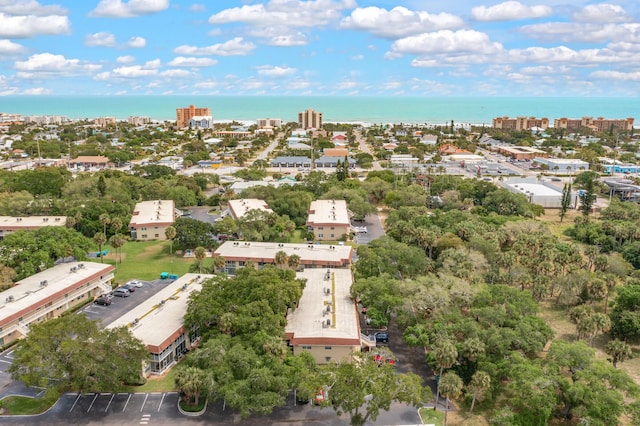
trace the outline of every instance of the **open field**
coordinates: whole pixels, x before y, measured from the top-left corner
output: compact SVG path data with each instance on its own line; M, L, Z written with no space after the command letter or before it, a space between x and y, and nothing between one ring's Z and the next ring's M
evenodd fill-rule
M168 272L182 275L188 272L189 266L195 262L195 258L186 258L175 254L175 249L173 255L169 254L169 241L150 241L146 242L128 241L121 249L121 255L122 263L118 262L115 278L115 283L122 283L134 278L144 280L153 280L159 278L160 272ZM104 258L105 262L115 265L116 258L115 251L112 247L106 246L109 250L109 254ZM95 259L92 261L99 261L99 259Z

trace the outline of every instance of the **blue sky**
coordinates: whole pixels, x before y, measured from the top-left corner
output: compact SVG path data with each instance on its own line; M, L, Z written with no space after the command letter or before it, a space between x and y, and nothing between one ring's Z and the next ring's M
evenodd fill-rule
M608 3L578 0L501 1L441 0L378 1L352 0L191 1L175 0L0 0L0 95L316 95L473 96L640 96L640 1L622 0Z

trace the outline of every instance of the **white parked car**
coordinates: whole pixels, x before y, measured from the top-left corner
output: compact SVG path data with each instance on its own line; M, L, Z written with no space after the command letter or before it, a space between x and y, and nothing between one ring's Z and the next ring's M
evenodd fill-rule
M137 280L132 280L127 283L133 286L138 287L138 288L143 287L143 283L141 281Z

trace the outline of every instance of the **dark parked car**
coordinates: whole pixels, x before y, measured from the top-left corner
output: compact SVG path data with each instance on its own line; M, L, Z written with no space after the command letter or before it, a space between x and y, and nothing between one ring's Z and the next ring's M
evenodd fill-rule
M122 285L120 288L126 289L130 291L131 293L135 292L135 290L136 286L132 284L127 283L127 284Z
M129 290L125 288L120 287L113 290L113 295L119 297L129 297L130 293L130 291Z
M111 304L111 299L103 295L98 297L94 300L94 303L100 305L107 306Z
M388 343L388 333L386 332L379 332L375 334L376 343L377 342L384 343Z

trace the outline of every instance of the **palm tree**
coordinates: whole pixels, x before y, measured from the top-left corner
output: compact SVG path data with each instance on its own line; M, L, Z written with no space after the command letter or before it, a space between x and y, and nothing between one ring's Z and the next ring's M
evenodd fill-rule
M201 246L199 246L195 248L194 253L196 259L198 263L198 269L199 273L202 273L202 262L205 258L207 253L205 248Z
M449 399L457 397L460 394L463 387L463 382L461 378L456 374L452 372L448 372L445 376L441 377L439 386L441 387L442 393L446 399L446 406L444 414L444 421L443 425L446 426L447 422L447 415L449 408Z
M119 249L126 243L126 239L120 234L116 234L111 237L110 236L109 242L111 246L115 249L116 253L116 269L117 271L118 261L118 257Z
M199 398L202 393L206 393L207 391L208 374L204 371L196 367L189 366L187 367L178 368L174 379L176 387L185 395L187 404L197 406L199 405Z
M288 259L288 264L289 268L295 271L296 271L300 268L301 260L299 255L295 254L292 254Z
M632 357L632 349L630 345L625 342L616 339L608 342L605 349L606 353L611 356L611 361L614 367L617 368L617 362L623 362Z
M226 261L224 257L220 256L214 256L213 259L214 272L218 272L224 268L226 263Z
M483 395L485 391L489 389L491 381L489 374L483 371L476 371L467 387L473 394L472 401L469 414L473 414L472 413L476 400L481 400Z
M99 216L99 222L103 227L103 233L106 237L106 226L111 223L111 220L108 214L106 213L104 213Z
M282 269L288 262L288 257L285 251L279 251L275 254L275 258L274 258L276 266L277 266Z
M99 254L101 261L101 263L103 263L103 259L104 257L102 252L102 248L103 244L107 241L105 234L99 232L94 235L94 241L99 247Z
M117 217L111 221L111 228L116 234L122 229L123 225L123 223L121 219Z
M170 226L166 228L165 233L166 238L170 241L170 255L172 255L172 245L173 241L177 234L177 231L175 227L171 226Z
M436 409L439 402L440 392L440 387L443 371L446 368L450 368L456 361L458 356L458 352L454 342L449 339L442 339L437 342L434 349L434 353L437 363L440 368L439 379L437 382L437 387L436 402L434 406L434 410Z

